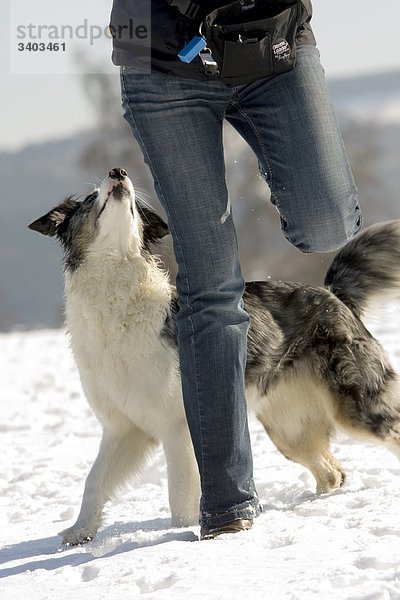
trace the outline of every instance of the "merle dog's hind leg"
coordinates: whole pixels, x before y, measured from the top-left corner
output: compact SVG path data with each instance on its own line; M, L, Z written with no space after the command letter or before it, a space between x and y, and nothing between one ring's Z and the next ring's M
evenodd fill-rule
M263 425L267 433L280 452L287 458L308 468L315 477L317 485L317 493L328 493L340 487L345 479L345 474L339 462L334 458L329 449L330 439L335 430L332 397L326 385L312 377L306 370L297 374L283 378L277 386L269 392L262 404L262 408L257 410L257 416Z
M345 473L339 462L335 458L329 450L330 431L320 422L309 423L310 427L303 427L300 435L296 440L286 437L286 432L270 426L270 424L265 425L263 417L259 415L258 417L263 424L269 436L280 452L288 459L301 465L310 470L316 481L316 490L318 494L322 494L331 492L343 485L345 478Z

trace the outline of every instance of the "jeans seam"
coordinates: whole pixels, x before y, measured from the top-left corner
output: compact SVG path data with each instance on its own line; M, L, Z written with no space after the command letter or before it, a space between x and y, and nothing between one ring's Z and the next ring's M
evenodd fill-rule
M273 183L273 172L271 164L269 159L266 153L263 143L256 126L252 119L245 110L241 107L238 101L230 103L235 106L238 111L244 118L250 126L254 134L259 146L260 150L269 172L268 175L269 179L268 183L270 187L271 191L271 195L273 195L273 189L272 191Z
M151 166L154 178L158 185L160 191L164 198L165 198L162 188L143 140L136 123L130 103L125 85L123 76L121 74L121 86L123 94L126 100L125 104L130 115L133 124L140 139L143 150L145 152L148 163ZM185 270L185 278L188 292L190 295L190 287L188 274L184 254L182 250L182 245L177 234L170 216L169 210L166 202L164 202L164 206L168 219L168 225L174 233L174 237L179 245L181 253L183 265ZM197 403L200 427L201 451L201 459L202 463L199 467L201 474L204 474L205 461L204 460L204 446L203 433L204 421L199 400ZM199 381L196 351L194 343L190 345L193 347L194 363L194 369L196 380L196 392L198 401L200 397L198 381ZM187 297L187 305L191 312L188 316L192 331L192 335L194 337L195 329L192 317L194 311ZM195 339L192 337L193 343Z
M284 212L281 207L279 200L273 189L273 181L274 183L273 171L271 163L267 155L260 135L254 122L245 110L241 107L238 101L234 102L233 100L231 104L235 106L238 111L242 116L247 121L251 128L254 134L259 146L261 153L269 172L268 175L268 179L267 183L270 187L271 199L272 204L277 208L279 215L283 220L287 222ZM286 236L289 241L291 241L290 237Z

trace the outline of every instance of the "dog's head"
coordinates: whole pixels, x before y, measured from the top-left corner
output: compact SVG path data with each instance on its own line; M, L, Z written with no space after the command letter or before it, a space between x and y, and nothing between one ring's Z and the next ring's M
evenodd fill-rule
M94 252L100 255L106 251L119 252L123 255L130 253L136 254L148 250L150 244L154 243L168 234L168 226L159 216L136 200L134 188L125 170L118 168L111 170L108 176L104 179L99 188L81 200L71 196L66 198L63 202L30 224L29 228L47 236L57 236L65 250L65 267L70 270L76 269L89 252Z

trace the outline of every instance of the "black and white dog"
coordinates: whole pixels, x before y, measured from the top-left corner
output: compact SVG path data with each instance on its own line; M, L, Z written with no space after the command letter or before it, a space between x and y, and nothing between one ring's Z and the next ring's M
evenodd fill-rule
M167 225L154 213L135 200L135 191L125 171L114 168L98 189L81 201L70 197L28 227L45 235L57 236L65 251L66 323L85 394L103 427L103 436L97 458L87 478L80 514L74 526L62 532L64 543L77 544L92 539L100 526L103 507L121 483L140 469L147 455L161 441L168 467L170 505L173 525L183 526L197 522L199 505L199 480L182 401L176 340L174 332L177 303L176 291L156 258L149 253L149 245L168 234ZM360 320L368 303L377 296L396 297L400 286L400 221L392 221L367 228L337 255L328 271L324 287L268 281L248 283L244 297L245 306L251 318L246 377L248 403L277 447L286 457L307 467L316 479L318 492L325 493L339 487L344 481L343 469L329 450L330 439L338 428L356 437L384 445L400 458L400 391L399 378L380 345Z

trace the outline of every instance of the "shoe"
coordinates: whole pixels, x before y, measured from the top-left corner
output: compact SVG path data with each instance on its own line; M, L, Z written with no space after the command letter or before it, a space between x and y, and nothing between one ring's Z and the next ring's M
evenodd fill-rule
M200 540L214 539L220 535L230 533L235 533L247 530L252 528L253 523L253 519L238 519L233 521L220 525L208 527L208 526L201 527L200 534Z

